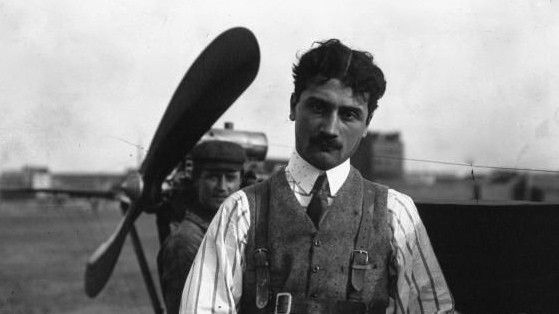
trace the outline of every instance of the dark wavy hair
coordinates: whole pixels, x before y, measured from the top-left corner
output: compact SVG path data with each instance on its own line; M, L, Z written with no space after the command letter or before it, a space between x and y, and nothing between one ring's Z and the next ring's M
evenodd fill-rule
M331 39L323 42L315 42L319 45L311 49L303 54L299 59L298 64L294 64L292 70L294 81L294 94L297 101L302 93L309 84L318 82L323 83L333 78L338 79L345 85L351 88L354 95L363 97L368 96L368 111L367 122L369 122L373 113L378 106L377 103L384 93L386 88L386 83L383 72L373 61L373 57L369 52L353 50L343 44L337 39Z

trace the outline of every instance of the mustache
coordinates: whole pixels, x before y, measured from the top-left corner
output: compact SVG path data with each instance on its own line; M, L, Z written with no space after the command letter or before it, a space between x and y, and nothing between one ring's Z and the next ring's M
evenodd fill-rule
M343 146L341 142L339 141L334 137L326 135L318 135L310 138L309 141L311 144L322 148L329 149L341 149Z

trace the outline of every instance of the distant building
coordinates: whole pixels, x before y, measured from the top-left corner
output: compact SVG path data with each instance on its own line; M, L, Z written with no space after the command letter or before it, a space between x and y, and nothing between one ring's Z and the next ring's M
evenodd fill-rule
M13 170L5 171L0 174L0 187L3 191L2 198L29 198L36 195L20 190L24 189L47 189L70 190L95 191L109 191L122 182L126 174L125 172L119 173L83 173L79 172L67 173L51 173L47 167L25 166L19 170ZM42 193L39 195L43 196L46 194ZM9 191L11 190L18 190L20 191Z
M554 202L559 201L559 175L553 174L538 174L524 173L522 174L517 174L510 189L511 198L515 200L545 201Z
M394 179L403 177L403 168L404 146L401 140L399 132L382 133L374 132L368 132L365 138L363 138L356 152L351 158L351 164L359 170L365 178L370 180L381 179Z
M123 181L125 174L123 173L84 173L74 172L72 173L58 173L52 174L52 188L59 189L86 190L103 191L107 191L112 189Z
M29 166L24 166L22 169L18 170L5 171L1 173L0 178L0 187L4 189L21 188L32 188L36 189L45 188L51 188L52 181L51 180L51 175L47 167Z

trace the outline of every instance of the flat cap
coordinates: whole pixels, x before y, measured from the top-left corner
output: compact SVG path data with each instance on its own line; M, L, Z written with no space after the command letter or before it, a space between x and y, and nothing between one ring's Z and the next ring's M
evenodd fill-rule
M192 159L195 167L201 167L205 169L226 170L241 170L246 160L245 150L238 144L226 141L210 140L212 141L206 141L195 146L192 151Z

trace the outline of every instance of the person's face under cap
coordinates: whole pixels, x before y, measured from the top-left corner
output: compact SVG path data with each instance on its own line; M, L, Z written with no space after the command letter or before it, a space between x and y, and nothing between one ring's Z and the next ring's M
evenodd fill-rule
M192 154L194 166L194 173L196 173L195 182L199 202L210 211L215 213L223 201L231 194L239 189L241 185L241 173L246 156L243 148L237 144L228 142L216 141L209 141L198 145L194 148Z

